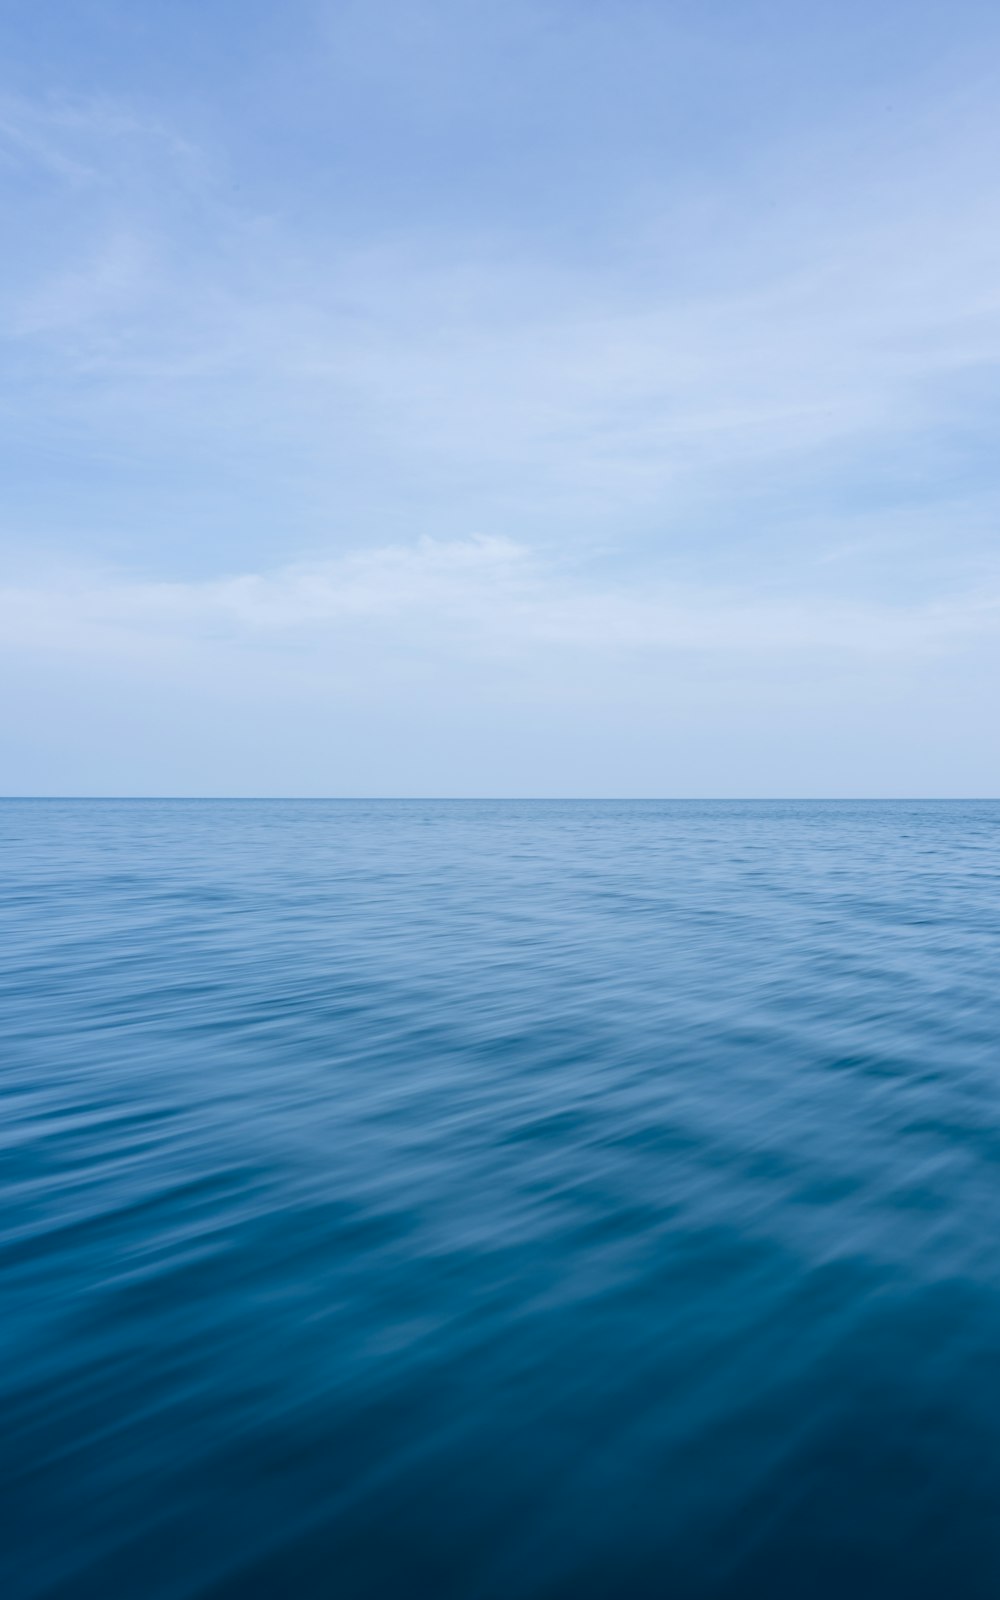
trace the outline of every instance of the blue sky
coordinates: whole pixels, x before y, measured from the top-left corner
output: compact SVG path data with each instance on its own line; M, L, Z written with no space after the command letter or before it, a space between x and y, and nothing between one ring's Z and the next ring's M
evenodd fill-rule
M983 4L536 0L284 0L8 0L0 16L0 483L1 788L7 793L240 794L998 794L995 702L1000 688L1000 412L1000 12Z

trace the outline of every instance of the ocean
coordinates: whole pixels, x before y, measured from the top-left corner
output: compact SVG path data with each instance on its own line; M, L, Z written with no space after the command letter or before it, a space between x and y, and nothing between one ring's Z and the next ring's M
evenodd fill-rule
M1000 802L99 801L0 802L0 1562L5 1600L313 1596L342 1600L668 1600L984 1596L1000 1594Z

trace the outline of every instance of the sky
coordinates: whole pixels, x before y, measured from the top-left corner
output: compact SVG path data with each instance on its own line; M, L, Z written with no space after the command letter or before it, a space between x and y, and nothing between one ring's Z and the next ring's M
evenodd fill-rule
M980 796L1000 793L1000 13L994 4L910 0L351 0L4 0L0 29L0 793L73 795Z

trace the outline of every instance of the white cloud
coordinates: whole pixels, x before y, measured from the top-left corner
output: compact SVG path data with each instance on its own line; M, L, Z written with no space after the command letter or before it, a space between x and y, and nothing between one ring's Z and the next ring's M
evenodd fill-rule
M66 652L131 654L210 639L261 652L293 645L316 658L348 642L361 667L368 657L418 646L427 656L464 660L471 666L505 655L526 661L567 652L597 661L685 653L768 658L832 652L874 657L949 652L997 626L1000 597L971 593L929 602L889 605L824 597L719 589L644 576L629 583L541 560L516 542L492 538L448 542L426 538L412 545L362 551L320 562L203 581L167 582L79 574L56 581L25 583L0 590L0 614L7 643Z
M914 146L835 144L834 182L821 133L773 172L751 171L740 187L714 174L714 204L698 210L665 183L636 202L634 233L611 259L569 256L528 231L449 226L418 233L338 228L335 215L306 238L237 197L190 142L125 107L105 103L6 110L8 138L72 187L84 169L109 192L96 223L84 205L73 243L57 235L47 261L7 287L9 331L38 341L37 383L58 422L116 452L135 450L170 469L211 435L220 458L253 456L258 478L303 477L329 517L350 521L365 498L408 506L420 495L417 526L510 526L529 538L561 520L573 541L581 528L617 544L655 517L663 529L752 490L780 500L833 456L846 486L859 461L899 447L918 455L924 437L974 425L976 404L961 389L1000 363L1000 218L976 120L918 128Z

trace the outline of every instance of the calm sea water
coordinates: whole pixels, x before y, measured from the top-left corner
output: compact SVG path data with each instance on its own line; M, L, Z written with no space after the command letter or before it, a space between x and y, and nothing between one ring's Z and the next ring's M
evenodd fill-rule
M106 802L7 801L1 805L0 1466L5 1597L511 1597L985 1597L1000 1594L1000 803Z

